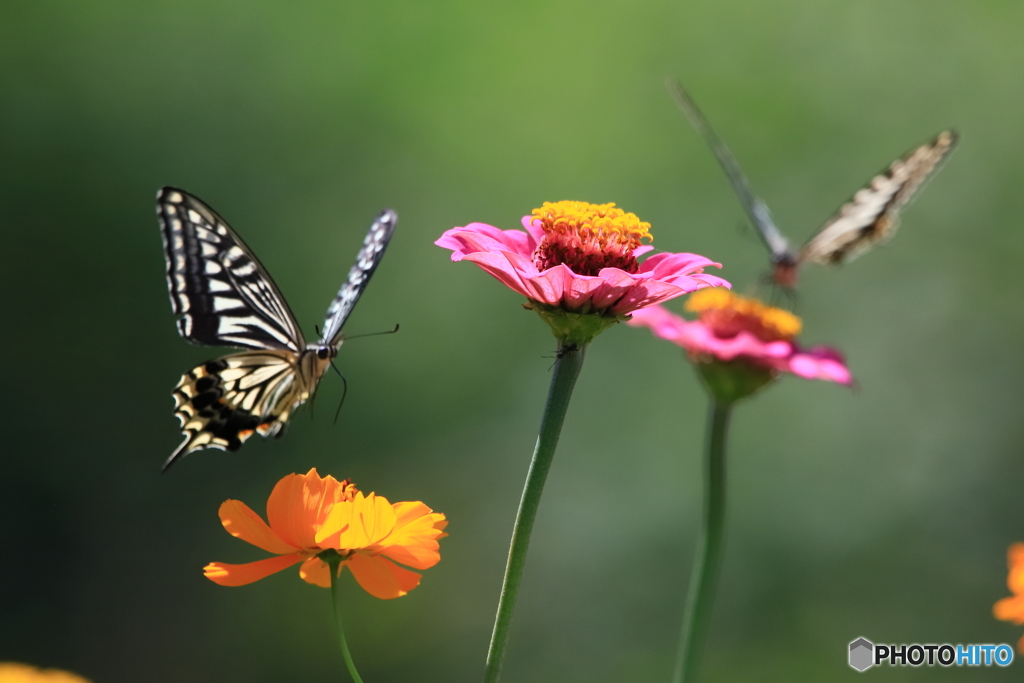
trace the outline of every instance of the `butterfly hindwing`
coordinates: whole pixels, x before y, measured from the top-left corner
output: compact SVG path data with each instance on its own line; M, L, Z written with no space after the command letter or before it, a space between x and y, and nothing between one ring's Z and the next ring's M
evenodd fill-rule
M179 315L178 328L182 336L193 343L257 349L285 349L298 353L305 345L297 324L287 304L263 267L237 234L208 206L196 197L178 189L165 187L158 193L157 206L162 227L168 268L167 277L173 309Z
M878 244L886 241L894 235L898 226L898 213L935 173L956 144L958 137L954 130L942 131L932 142L921 146L894 162L884 171L876 176L849 201L801 248L797 261L827 264L839 264L851 261Z
M254 432L266 436L278 435L294 409L308 399L311 387L297 367L295 356L285 351L251 351L226 356L200 365L184 375L174 389L175 409L185 439L164 464L165 469L180 457L200 448L215 448L231 451L237 450Z
M342 327L365 288L383 256L397 223L397 216L394 211L387 209L379 214L365 236L362 246L353 265L350 269L346 280L328 309L322 335L322 343L334 345L338 343Z

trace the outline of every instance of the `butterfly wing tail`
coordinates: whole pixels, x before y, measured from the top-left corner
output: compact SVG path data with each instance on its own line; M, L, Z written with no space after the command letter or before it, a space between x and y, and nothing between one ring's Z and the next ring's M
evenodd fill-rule
M190 434L182 442L174 452L166 459L161 468L161 473L165 472L176 462L190 452L203 447L200 445L193 445L194 437Z

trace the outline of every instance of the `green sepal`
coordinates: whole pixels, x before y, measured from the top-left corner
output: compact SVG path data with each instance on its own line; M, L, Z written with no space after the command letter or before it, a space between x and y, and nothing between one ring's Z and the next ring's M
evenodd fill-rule
M725 361L713 359L693 359L702 382L711 394L721 403L730 404L752 395L773 381L777 375L775 369L756 365L741 360Z
M627 319L626 315L603 314L583 309L579 311L567 311L557 307L549 306L535 301L531 301L523 305L526 309L535 311L549 326L562 347L583 347L587 345L598 335L610 327Z

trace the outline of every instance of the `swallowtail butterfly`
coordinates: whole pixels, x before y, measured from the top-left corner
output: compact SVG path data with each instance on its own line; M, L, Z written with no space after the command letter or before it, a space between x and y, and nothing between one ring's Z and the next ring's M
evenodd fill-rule
M380 261L396 226L397 216L391 209L382 211L369 230L345 282L329 307L319 342L306 342L288 305L266 270L240 237L218 214L194 195L168 186L158 191L157 208L164 241L170 297L180 335L194 344L248 349L204 363L184 374L174 390L175 410L185 439L164 463L164 470L186 454L205 447L234 451L255 432L264 436L279 435L293 410L310 399L343 340L342 327Z
M796 285L798 267L805 263L836 265L848 263L894 235L898 227L898 213L936 172L958 141L958 134L952 130L942 131L931 141L918 147L895 161L860 190L801 247L795 250L774 223L767 205L755 195L731 151L714 131L692 99L677 82L669 82L670 91L685 116L704 138L722 167L750 220L757 229L771 256L773 268L772 279L779 285L788 289Z

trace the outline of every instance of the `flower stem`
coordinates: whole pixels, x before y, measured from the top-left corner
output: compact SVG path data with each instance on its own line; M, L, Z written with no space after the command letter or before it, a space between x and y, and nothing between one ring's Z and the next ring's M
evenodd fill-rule
M674 675L672 683L695 683L712 611L713 599L720 566L726 499L726 470L725 455L726 437L733 404L711 396L705 441L703 525L690 579Z
M496 683L499 679L520 581L531 535L545 481L550 468L575 383L582 367L586 345L560 345L552 376L548 396L542 419L538 438L514 526L504 579L486 662L484 683Z
M339 592L338 588L340 563L337 560L329 563L331 575L331 590L332 600L338 631L340 646L346 666L352 679L356 683L364 683L356 668L347 645L344 633L341 612L339 605Z

